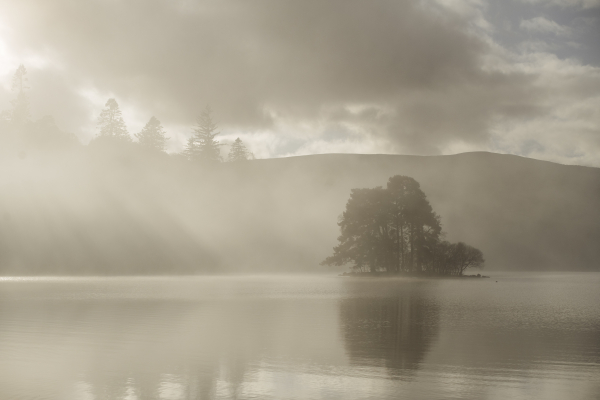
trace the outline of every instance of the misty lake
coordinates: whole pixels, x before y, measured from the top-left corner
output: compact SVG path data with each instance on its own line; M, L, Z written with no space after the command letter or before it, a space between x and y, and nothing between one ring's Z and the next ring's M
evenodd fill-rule
M600 273L491 273L492 279L370 279L310 276L99 278L0 278L0 399L359 399L600 399Z

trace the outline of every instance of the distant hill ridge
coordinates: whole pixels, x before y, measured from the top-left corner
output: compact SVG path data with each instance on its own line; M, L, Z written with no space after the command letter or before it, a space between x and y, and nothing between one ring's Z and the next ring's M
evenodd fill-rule
M3 189L0 199L0 274L129 274L328 271L317 264L330 254L339 234L337 221L353 188L383 186L392 175L407 175L417 180L437 213L441 215L443 228L449 241L464 241L484 251L487 269L547 270L600 270L600 168L569 166L515 156L481 152L442 156L369 155L333 154L258 160L241 163L224 163L211 168L205 168L165 154L149 154L137 149L105 149L86 146L54 158L50 155L29 154L25 159L5 157L0 162L0 179Z
M441 217L448 241L462 240L482 249L489 268L537 270L600 270L600 168L564 165L517 156L483 152L474 152L444 156L368 155L334 154L302 156L283 159L257 160L252 168L262 169L261 164L272 166L280 174L301 169L314 179L314 186L323 190L335 191L347 201L350 188L384 186L388 177L398 174L411 176L416 179ZM343 204L336 199L340 205L338 214L344 210Z

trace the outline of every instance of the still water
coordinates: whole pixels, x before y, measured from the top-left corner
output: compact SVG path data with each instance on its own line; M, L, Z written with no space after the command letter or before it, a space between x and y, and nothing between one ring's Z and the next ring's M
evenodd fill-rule
M364 279L326 276L134 278L0 278L0 399L399 399L600 399L600 274L494 273L492 279Z

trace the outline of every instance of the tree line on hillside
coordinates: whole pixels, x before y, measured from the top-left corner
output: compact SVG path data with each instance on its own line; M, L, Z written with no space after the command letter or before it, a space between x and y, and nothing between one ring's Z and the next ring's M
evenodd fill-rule
M26 94L27 86L26 68L21 64L17 69L13 77L12 90L16 92L16 96L11 102L11 109L2 111L0 115L0 122L9 130L15 131L36 142L50 142L54 144L61 142L76 142L75 137L60 131L56 126L52 117L46 116L38 120L33 120L30 113L29 100ZM218 163L224 161L221 155L220 144L215 138L219 133L216 124L213 120L211 107L206 106L197 119L192 135L188 138L186 146L180 155L191 161L206 163ZM91 143L111 143L116 145L133 142L125 124L122 113L116 100L112 98L106 102L105 107L100 113L97 123L98 133ZM153 115L140 132L134 135L139 145L143 148L152 151L165 152L168 138L161 122ZM254 158L253 154L248 150L239 137L231 145L228 160L233 162L244 161Z
M462 275L466 269L472 267L481 268L485 262L481 251L464 243L450 243L441 239L442 233L440 217L433 210L418 182L411 177L397 175L390 178L386 188L378 187L370 189L352 189L346 208L339 221L341 232L339 243L334 249L334 254L323 261L322 264L341 266L352 262L352 269L356 272L376 272L442 275Z

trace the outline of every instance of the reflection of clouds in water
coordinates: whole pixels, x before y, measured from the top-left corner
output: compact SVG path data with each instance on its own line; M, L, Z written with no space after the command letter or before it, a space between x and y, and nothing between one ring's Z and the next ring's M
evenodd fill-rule
M78 381L74 383L73 388L71 394L67 399L80 400L94 400L94 396L92 394L92 388L90 384L86 382L82 381Z
M184 398L185 389L182 383L180 377L170 374L165 374L161 377L161 381L159 385L158 391L160 399L171 400L175 400Z
M124 400L138 400L139 398L136 393L135 384L135 383L132 378L127 380L127 385L125 393Z
M337 302L314 288L323 288L323 277L285 277L278 279L270 277L244 279L207 277L199 278L83 279L7 280L0 286L2 297L8 301L0 305L0 394L0 398L10 398L22 392L49 396L59 386L70 387L68 399L115 399L242 398L252 388L263 394L276 387L285 392L288 383L303 386L302 380L285 380L276 372L271 383L259 381L259 370L277 371L284 365L320 374L322 367L345 364L344 350L339 341ZM27 385L33 378L39 382L37 390ZM336 290L336 280L330 280L329 290ZM93 296L81 296L88 292L97 294ZM17 377L23 384L14 384Z

